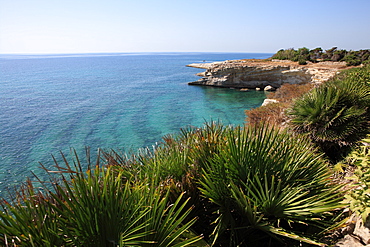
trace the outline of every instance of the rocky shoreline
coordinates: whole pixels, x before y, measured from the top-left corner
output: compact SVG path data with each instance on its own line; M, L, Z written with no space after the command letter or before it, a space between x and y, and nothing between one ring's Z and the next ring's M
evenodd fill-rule
M347 68L345 62L331 62L309 63L306 65L300 65L296 62L284 60L270 60L247 59L243 60L228 60L223 62L205 63L194 63L186 66L190 67L203 69L207 70L196 75L203 77L197 81L187 83L190 85L197 85L246 89L264 89L268 86L271 90L278 88L285 83L293 84L310 83L321 83L328 80L338 73L341 70Z

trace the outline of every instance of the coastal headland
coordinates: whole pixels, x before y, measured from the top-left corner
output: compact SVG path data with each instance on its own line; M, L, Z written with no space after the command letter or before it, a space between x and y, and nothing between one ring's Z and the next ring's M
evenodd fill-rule
M309 83L321 83L330 79L341 70L348 68L345 62L327 62L309 63L305 65L300 65L296 62L285 60L278 60L244 59L242 60L229 60L221 62L205 63L195 63L187 65L189 67L204 69L207 71L196 74L202 78L200 80L187 83L190 85L198 85L244 89L268 89L273 90L280 87L284 83L294 84Z

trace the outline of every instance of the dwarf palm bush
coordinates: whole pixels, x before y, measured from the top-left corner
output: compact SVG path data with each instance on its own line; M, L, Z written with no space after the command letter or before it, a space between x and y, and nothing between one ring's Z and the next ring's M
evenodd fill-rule
M330 173L325 163L312 145L304 138L294 137L285 133L281 133L266 126L257 125L251 126L246 130L240 127L226 127L216 123L211 123L202 128L191 128L185 129L179 134L164 137L165 143L148 155L143 155L134 170L138 171L139 177L145 174L151 183L171 187L171 200L175 201L179 194L186 192L183 199L191 197L189 203L194 205L193 213L200 218L192 227L196 232L204 234L207 240L213 239L213 243L217 246L257 245L266 244L272 236L283 241L290 238L315 243L306 232L311 228L317 231L322 229L331 224L332 210L340 207L339 203L341 195L336 191L336 187L330 183Z
M351 81L355 83L360 81L370 83L370 64L366 64L368 65L362 67L349 69L341 72L337 77L338 79L343 80Z
M53 172L62 176L50 179L52 186L43 182L43 189L36 189L30 181L11 203L2 203L3 210L0 214L0 238L3 243L13 243L18 246L136 246L185 246L198 241L199 237L189 233L190 226L194 223L194 219L185 221L191 209L186 200L181 200L182 195L171 205L169 201L169 194L166 189L149 186L143 181L139 183L134 181L130 178L124 177L123 173L111 166L106 167L97 165L94 169L89 169L86 173L82 171L80 162L76 155L74 170L64 157L66 167L62 167L56 162L57 170Z
M354 74L347 76L339 80L333 80L316 88L304 95L296 101L289 113L292 115L291 125L294 131L305 134L315 143L332 159L340 158L339 154L355 144L369 133L370 129L370 84Z
M171 188L171 200L175 201L178 196L185 192L183 196L183 200L188 199L190 205L195 205L189 217L198 217L197 222L193 225L192 229L199 234L203 234L207 240L212 231L210 224L215 218L209 209L212 205L206 198L202 197L198 188L199 179L202 175L202 171L213 158L220 151L224 145L226 140L226 133L233 129L229 126L225 126L218 122L205 123L202 128L190 127L182 129L178 134L164 136L164 143L148 155L144 155L138 159L143 163L138 168L140 176L145 174L149 181L160 186L167 186Z
M194 189L202 171L205 166L219 151L225 142L225 133L229 132L232 127L223 126L221 123L213 122L211 123L206 123L203 128L198 128L190 127L182 129L180 133L173 135L168 135L163 138L164 142L158 147L151 152L147 151L143 153L138 157L139 163L137 163L133 169L137 171L139 180L145 178L158 185L165 183L171 183L177 187L181 187L180 192L184 190L189 194L189 189Z
M145 233L141 231L146 224L139 223L148 210L144 210L140 188L131 188L128 183L122 184L120 176L114 181L107 181L114 178L104 171L94 170L95 174L90 174L84 179L81 174L74 174L72 185L65 181L55 185L55 192L47 195L42 195L30 190L22 198L18 198L18 203L3 205L4 212L0 213L1 222L0 223L1 233L5 241L13 242L20 246L117 246L122 236L122 241L137 245L141 234L150 234L150 232ZM106 184L100 184L99 179L105 180Z
M214 243L228 244L230 246L263 246L272 241L270 237L284 242L288 238L314 244L319 244L310 238L314 236L307 233L308 229L307 225L310 225L312 231L317 233L319 229L323 229L330 224L331 211L340 207L341 196L335 186L330 185L330 173L325 163L305 138L294 138L285 132L281 133L265 126L260 127L252 126L245 129L238 129L227 133L225 145L204 170L204 174L200 183L203 195L217 205L215 212L218 216L214 232Z
M42 192L36 193L32 184L29 180L27 183L17 195L11 204L4 200L1 204L2 208L0 211L0 242L2 246L63 246L65 242L63 235L59 234L59 224L62 223L62 220L52 207L47 206L48 200Z

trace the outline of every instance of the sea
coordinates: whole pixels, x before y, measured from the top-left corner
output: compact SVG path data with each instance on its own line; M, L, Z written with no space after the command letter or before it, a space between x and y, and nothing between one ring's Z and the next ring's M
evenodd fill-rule
M243 125L245 121L245 110L260 106L266 97L264 92L256 91L241 92L234 89L199 86L190 86L186 83L200 79L195 74L205 70L187 67L187 64L250 58L261 59L271 57L272 54L261 53L106 53L104 54L49 54L37 55L33 54L13 55L0 54L0 197L4 197L8 190L17 187L35 174L42 177L45 172L40 167L40 162L51 171L54 164L52 156L61 159L61 152L71 158L71 149L83 156L87 146L93 154L99 149L107 151L132 152L141 148L152 147L161 143L163 135L178 133L182 129L190 126L201 127L207 122L218 121L226 125Z

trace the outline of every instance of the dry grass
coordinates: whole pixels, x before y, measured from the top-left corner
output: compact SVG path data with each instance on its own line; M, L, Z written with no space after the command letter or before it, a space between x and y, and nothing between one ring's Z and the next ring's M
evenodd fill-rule
M271 125L281 126L287 120L284 112L285 110L289 105L290 104L284 103L272 103L265 106L263 106L253 109L244 111L246 112L247 118L246 120L248 124L253 125L258 124L262 122L266 122L270 124Z
M284 126L284 123L288 121L289 117L285 114L285 110L290 107L290 106L294 100L310 90L315 86L312 84L304 84L296 85L288 84L284 84L275 92L271 92L268 96L269 99L276 99L279 103L273 103L246 111L245 112L247 116L246 120L247 124L255 125L260 123L265 122L271 125L280 126L280 127Z
M271 92L268 96L269 99L275 99L279 101L280 102L292 102L295 98L299 97L310 90L314 87L314 84L306 83L308 84L284 84L275 92Z

